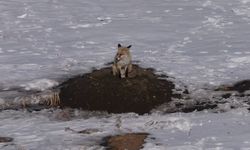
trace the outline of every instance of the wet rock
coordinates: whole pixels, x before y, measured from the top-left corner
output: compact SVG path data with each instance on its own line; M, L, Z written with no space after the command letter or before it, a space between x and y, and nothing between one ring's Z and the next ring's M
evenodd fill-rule
M216 91L236 91L240 93L244 93L246 91L250 90L250 80L241 80L243 81L239 81L235 83L232 85L223 85L216 89Z
M95 70L90 73L70 79L61 85L59 97L60 97L60 106L63 107L81 108L85 110L96 111L106 111L110 113L117 113L134 112L140 114L148 113L155 107L167 102L171 101L172 97L177 96L172 91L175 87L172 82L165 79L162 79L162 76L155 75L153 69L147 69L134 65L133 67L134 71L130 78L122 79L116 76L112 76L111 67L104 68L99 70Z
M206 103L195 104L193 105L188 107L184 106L185 107L181 108L181 111L187 113L195 111L200 111L209 109L213 109L217 108L217 104L216 103L212 103L208 102Z
M107 147L107 150L139 150L143 148L143 144L145 143L145 140L149 134L147 133L128 133L128 134L112 136L110 137L106 137L104 143L101 145Z
M13 140L13 138L9 137L0 137L0 143L12 142Z
M244 81L240 81L234 84L231 88L231 90L234 90L240 92L238 93L242 93L248 90L250 90L250 80L242 80Z
M231 97L233 95L230 93L226 93L222 95L223 96L221 97L226 99Z
M229 107L232 109L241 107L245 107L250 104L250 99L249 101L250 95L250 80L243 80L230 84L226 85L222 85L215 89L215 91L221 93L221 95L217 95L217 99L218 98L222 97L221 98L219 102L222 104L228 104L232 105ZM234 102L237 101L237 103Z
M215 89L215 91L225 92L220 96L223 98L227 99L231 97L232 96L241 98L245 97L249 97L250 95L250 80L242 80L230 85L222 85ZM250 103L249 100L248 103Z
M84 130L79 131L76 133L85 134L92 134L97 132L101 132L100 131L99 129L86 129Z

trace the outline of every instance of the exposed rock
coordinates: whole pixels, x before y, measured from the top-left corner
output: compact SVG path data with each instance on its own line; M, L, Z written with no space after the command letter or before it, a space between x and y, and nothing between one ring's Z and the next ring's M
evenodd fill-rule
M250 80L241 80L243 81L239 81L235 83L232 85L223 85L216 89L218 91L236 91L240 93L242 93L246 91L250 90Z
M119 135L113 136L105 138L105 142L102 145L107 147L107 150L139 150L143 148L143 144L145 143L144 139L145 140L149 134L147 133L127 133L129 134Z
M250 80L242 80L230 85L222 85L215 89L215 91L220 91L224 92L222 96L222 97L226 99L232 97L230 96L239 97L243 97L250 96Z
M0 137L0 143L12 142L13 140L13 138L9 137Z
M236 83L226 85L222 85L215 89L215 90L223 94L220 95L222 99L221 98L220 103L223 103L223 99L225 104L226 103L230 103L230 107L231 109L241 107L246 107L246 105L250 105L250 99L249 101L250 95L250 80L241 80L243 81L234 82ZM235 100L239 101L236 104L234 101ZM231 100L229 99L233 99L233 101L229 101ZM250 110L250 106L248 109Z
M62 84L59 96L60 98L60 105L63 107L81 108L85 110L98 111L106 111L110 113L115 113L134 112L140 114L148 113L155 107L167 102L170 102L172 97L177 96L172 93L172 91L175 87L171 81L168 81L166 76L161 76L154 74L154 69L145 69L135 65L133 67L134 72L130 75L130 78L122 79L116 76L113 76L111 72L111 67L104 68L99 70L95 70L90 73L70 79Z
M69 128L71 127L67 127L66 126L65 131L70 131L74 133L85 134L91 134L99 132L101 132L101 130L94 128L85 129L80 131L76 131L76 130Z

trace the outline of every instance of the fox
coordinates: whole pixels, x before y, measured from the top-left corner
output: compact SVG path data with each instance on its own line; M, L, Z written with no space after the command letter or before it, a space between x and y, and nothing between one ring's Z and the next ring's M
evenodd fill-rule
M132 58L130 52L130 47L131 49L132 45L130 45L126 47L125 47L120 44L118 44L118 50L114 58L114 63L112 65L112 71L114 76L118 75L122 78L126 78L126 74L130 73L132 70Z

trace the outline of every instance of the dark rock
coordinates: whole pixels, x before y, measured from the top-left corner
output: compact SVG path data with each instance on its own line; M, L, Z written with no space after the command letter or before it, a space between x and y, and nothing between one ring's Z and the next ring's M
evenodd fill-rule
M250 90L250 80L242 80L244 81L240 81L236 83L235 83L231 89L239 92L242 93L248 90Z
M13 140L13 138L9 137L0 137L0 143L12 142Z
M85 130L77 131L72 129L68 127L67 128L66 126L65 131L70 131L74 133L85 134L90 134L98 132L100 132L100 130L95 128L83 129Z
M222 98L228 99L227 98L231 97L232 94L230 93L226 93L222 95Z
M96 111L106 111L110 113L117 113L134 112L140 114L148 113L155 107L167 102L171 101L171 98L175 96L172 91L175 87L173 83L154 74L154 69L145 69L135 65L133 67L135 75L131 78L122 79L116 76L113 76L111 72L111 67L104 68L99 70L95 70L91 73L90 73L70 79L62 84L59 96L61 103L61 107L81 108L85 110Z
M250 90L250 80L241 80L243 81L239 81L232 85L223 85L217 88L215 91L236 91L240 93L244 93L245 91Z
M86 129L84 130L79 131L76 133L86 134L90 134L98 132L100 132L100 130L98 129Z
M184 94L190 94L188 90L186 88L183 93Z
M213 109L217 107L217 106L216 102L215 104L210 103L212 104L209 103L205 103L207 104L199 104L201 105L198 104L187 107L184 107L180 110L183 112L187 113L195 111L200 111L208 109Z

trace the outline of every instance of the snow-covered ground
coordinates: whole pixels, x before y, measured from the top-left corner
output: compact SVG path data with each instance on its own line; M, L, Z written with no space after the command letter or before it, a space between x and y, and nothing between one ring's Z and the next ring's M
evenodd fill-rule
M40 150L59 150L64 149L71 150L91 150L104 149L104 147L97 145L101 143L103 137L110 135L132 132L147 132L151 135L147 138L144 150L201 150L205 149L214 150L249 150L250 146L249 136L250 138L249 126L250 122L248 110L242 109L238 109L228 112L219 114L207 112L195 112L186 114L182 113L169 114L165 115L155 113L151 115L138 116L138 115L132 113L128 114L110 115L78 111L65 111L62 113L69 113L72 117L70 121L66 121L60 120L62 112L61 110L44 110L40 112L36 112L6 111L0 113L0 127L1 135L14 137L15 139L12 143L4 144L0 144L0 149L13 150L19 149L24 150L29 150L33 149ZM76 132L77 131L87 130L92 132L89 134Z
M161 72L176 78L175 81L185 83L198 99L203 92L196 89L206 86L215 86L221 84L249 78L250 71L249 67L250 61L250 0L108 0L3 0L0 3L0 71L1 75L0 82L0 106L8 100L13 99L23 92L31 90L45 90L57 85L64 79L76 74L89 72L93 67L99 68L112 60L118 43L127 44L132 44L132 50L133 60L139 61L139 64L145 67L152 67ZM243 107L239 109L220 114L199 112L186 114L179 114L161 115L155 112L151 115L139 116L128 114L121 114L124 130L133 131L143 131L151 133L155 140L148 139L145 149L238 149L250 149L248 127L250 120ZM70 121L60 121L54 118L60 110L46 110L39 112L28 112L7 110L0 112L0 136L10 136L15 138L14 144L0 148L6 149L85 149L89 146L96 150L92 145L102 137L111 133L118 133L114 126L117 115L77 115ZM101 131L88 135L81 135L64 131L65 127L81 130L94 127Z
M217 85L223 82L233 81L246 78L250 72L248 68L250 61L249 41L250 35L250 2L246 0L158 0L151 1L137 0L112 0L108 2L101 0L76 0L72 1L68 0L13 0L13 1L0 1L0 15L1 19L0 30L0 70L1 74L0 87L4 89L13 86L20 86L29 85L29 82L35 82L39 85L44 85L45 79L57 80L68 75L87 72L93 67L99 67L108 62L112 61L116 48L117 43L128 44L133 44L132 51L133 59L141 62L141 65L148 67L153 67L160 71L175 77L180 80L186 83L199 84L213 84Z

